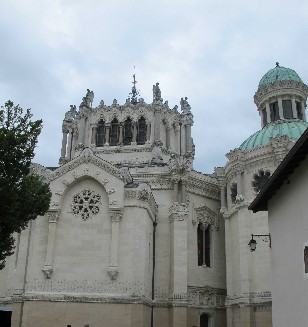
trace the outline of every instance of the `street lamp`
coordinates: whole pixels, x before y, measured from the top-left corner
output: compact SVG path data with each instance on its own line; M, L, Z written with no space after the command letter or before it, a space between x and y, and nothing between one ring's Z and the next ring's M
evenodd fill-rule
M269 246L271 249L271 238L270 233L268 234L251 234L251 238L252 237L249 243L248 244L250 248L250 251L253 252L257 249L256 248L257 243L254 237L259 237L264 242L269 242Z

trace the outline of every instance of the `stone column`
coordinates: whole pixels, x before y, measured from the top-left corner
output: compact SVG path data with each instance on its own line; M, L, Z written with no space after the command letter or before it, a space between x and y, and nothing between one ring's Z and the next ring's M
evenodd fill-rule
M91 140L91 144L94 145L96 144L96 140L97 130L96 126L92 126L92 131Z
M147 123L147 128L146 135L147 143L150 143L151 133L151 124L149 123Z
M186 204L180 204L176 202L172 204L169 210L170 232L170 252L171 262L170 285L170 302L173 307L171 312L172 326L182 327L187 326L187 310L186 306L188 301L187 296L187 223L189 211Z
M67 140L68 129L64 127L62 129L63 136L62 141L61 156L63 158L65 158L66 154Z
M116 209L110 209L110 213L112 224L111 245L110 259L110 263L108 268L107 270L112 280L116 279L119 272L118 267L118 254L119 232L119 223L122 218L123 214L123 209L118 208Z
M134 145L138 144L136 143L137 137L137 122L133 122L133 133L132 140L131 144Z
M186 154L190 154L192 151L192 146L191 129L191 125L189 124L188 123L185 127L185 149Z
M154 118L154 141L160 140L160 136L161 118L161 108L158 106L155 107Z
M267 118L267 122L270 123L271 121L270 108L268 100L266 103L266 108Z
M220 183L221 197L221 211L227 210L226 209L227 205L226 200L226 183Z
M51 278L51 275L53 271L53 262L52 264L53 256L54 245L56 230L56 225L58 221L59 217L59 213L55 210L56 211L48 211L47 216L49 225L48 228L48 235L47 248L44 266L42 270L44 273L46 278Z
M79 134L79 138L78 142L79 144L83 144L84 146L85 142L84 144L85 138L85 117L82 117L79 122L78 126Z
M292 103L292 108L293 118L298 118L296 107L296 104L295 97L292 97L291 101Z
M67 159L70 160L71 160L72 150L72 146L73 136L72 131L70 131L68 137L67 155Z
M167 149L170 148L170 131L172 127L170 126L166 126L166 147Z
M282 100L280 96L278 99L279 116L281 120L282 119L284 118L283 111Z
M75 154L75 149L77 145L78 137L78 135L76 131L74 131L73 134L72 148L71 151L71 157L74 158Z
M236 201L239 202L243 201L244 199L242 192L242 174L244 170L245 169L241 166L239 166L236 169L236 171L237 175L236 174L237 180L237 192Z
M179 181L180 179L179 178L175 178L173 179L174 183L174 189L173 193L175 194L173 194L174 202L179 202Z
M119 124L119 143L120 145L123 144L123 125L121 124Z
M301 108L302 112L303 120L306 120L306 116L305 107L306 109L305 105L305 101L301 101Z
M181 183L180 196L181 203L186 203L186 190L185 185L183 180L181 180Z
M106 137L104 146L109 146L109 142L110 128L110 124L107 125L106 123Z

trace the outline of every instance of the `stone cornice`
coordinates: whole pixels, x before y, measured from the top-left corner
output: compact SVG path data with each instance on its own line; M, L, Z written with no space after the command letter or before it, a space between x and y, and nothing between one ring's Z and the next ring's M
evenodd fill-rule
M258 108L263 104L263 102L272 97L274 97L280 95L293 95L297 96L301 98L307 98L308 94L308 89L307 85L304 84L299 82L293 81L281 81L271 84L269 84L257 90L257 91L254 96L254 101Z

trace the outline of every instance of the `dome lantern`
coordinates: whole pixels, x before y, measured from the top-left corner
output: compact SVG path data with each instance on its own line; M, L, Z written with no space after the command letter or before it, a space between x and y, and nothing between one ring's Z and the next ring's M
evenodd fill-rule
M261 117L261 123L262 127L273 122L283 121L306 120L305 110L308 93L308 88L296 72L292 69L280 66L278 62L276 62L276 67L268 71L261 79L258 86L258 89L254 97L254 101L258 108L259 113Z

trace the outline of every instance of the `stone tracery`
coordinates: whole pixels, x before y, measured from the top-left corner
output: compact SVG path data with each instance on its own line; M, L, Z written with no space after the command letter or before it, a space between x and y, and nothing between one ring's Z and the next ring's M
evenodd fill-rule
M79 216L84 220L85 220L89 219L92 215L96 215L99 211L99 206L101 197L100 195L95 193L89 189L84 189L84 190L76 194L73 198L73 202L71 203L71 207L75 216Z

